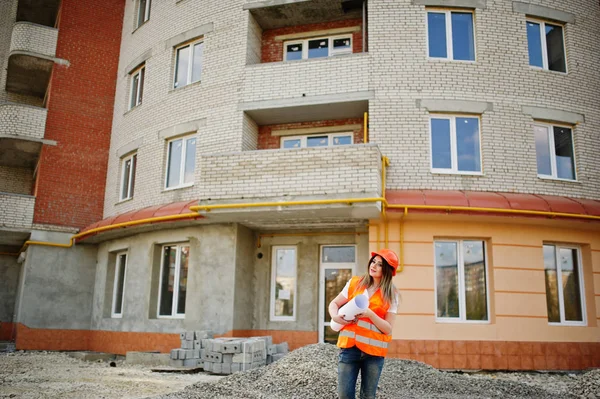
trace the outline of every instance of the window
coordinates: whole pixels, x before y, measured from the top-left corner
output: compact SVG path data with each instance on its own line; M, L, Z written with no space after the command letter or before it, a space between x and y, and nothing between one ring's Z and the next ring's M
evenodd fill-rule
M572 130L566 127L536 124L534 130L537 162L538 176L542 178L547 178L571 180L576 180L574 150L572 134Z
M429 57L454 60L471 61L475 61L475 49L473 19L473 13L469 11L453 11L435 10L427 12L428 47Z
M297 255L295 246L277 247L273 247L272 258L271 289L270 312L270 320L275 321L295 321L297 274Z
M281 140L281 148L295 148L318 147L323 147L345 145L353 144L353 132L345 132L343 133L321 134L317 135L301 136L295 136L283 137Z
M131 73L131 86L130 95L129 110L141 104L142 102L144 81L145 77L145 67L143 66Z
M527 20L527 32L529 59L529 65L543 69L561 72L566 72L566 59L563 32L562 26L541 21Z
M189 256L189 245L182 245L167 245L163 247L162 254L159 289L159 302L158 317L183 317L185 314L185 304L187 287Z
M182 87L201 80L203 52L203 41L182 45L176 49L176 66L174 88Z
M125 200L130 199L133 197L135 182L135 178L137 159L137 154L133 154L123 159L122 163L121 184L120 196L120 200Z
M345 36L337 36L306 39L307 40L289 41L284 43L284 61L291 61L305 59L320 58L343 54L352 53L352 35Z
M168 143L168 154L166 180L166 188L175 188L193 185L194 179L195 162L196 142L196 138L188 136L170 141Z
M116 256L115 272L114 277L113 295L111 316L114 318L122 317L123 304L124 290L125 274L127 262L127 253L118 253Z
M150 14L151 0L139 0L138 7L137 25L135 26L137 27L141 26L144 23L149 20Z
M553 245L543 245L543 252L545 271L545 279L546 297L548 316L548 320L550 324L561 324L586 325L585 319L584 288L583 288L581 259L579 249L574 247Z
M435 270L437 313L437 321L484 322L489 321L489 312L487 278L487 260L485 242L480 240L441 240L435 242Z
M430 122L431 138L431 162L432 172L445 173L480 174L482 170L481 165L480 136L479 121L478 117L436 116L431 118Z

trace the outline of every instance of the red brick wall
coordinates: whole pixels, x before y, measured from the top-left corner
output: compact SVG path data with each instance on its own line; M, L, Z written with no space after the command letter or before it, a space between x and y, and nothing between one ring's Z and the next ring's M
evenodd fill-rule
M362 46L362 19L354 19L352 20L338 21L315 24L301 25L290 27L281 28L263 31L262 38L262 56L261 62L278 62L283 60L283 41L278 41L274 40L275 36L287 34L310 32L319 30L359 26L361 28L359 32L354 32L352 36L353 46L353 53L358 53L363 51Z
M285 129L310 128L315 127L323 127L349 125L359 124L360 128L353 130L353 140L354 144L363 143L364 139L363 126L363 118L357 118L353 119L333 120L310 122L259 126L258 143L258 149L276 149L280 148L280 144L281 136L275 136L271 135L272 130Z
M39 165L34 223L79 227L85 226L101 219L103 215L103 205L119 53L125 0L105 0L100 2L89 0L62 0L56 57L69 60L69 67L55 64L51 82L45 138L56 141L58 146L44 146Z

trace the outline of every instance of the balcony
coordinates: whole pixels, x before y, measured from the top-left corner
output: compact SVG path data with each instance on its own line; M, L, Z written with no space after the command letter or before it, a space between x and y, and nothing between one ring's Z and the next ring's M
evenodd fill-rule
M58 34L57 29L28 22L16 22L13 27L8 63L7 73L6 90L13 93L37 97L41 99L45 96L54 62L60 61L55 59Z
M201 159L200 205L240 204L253 204L269 202L339 200L353 198L377 198L381 196L382 172L381 153L375 144L359 144L333 147L251 151L229 154L203 155ZM362 220L377 217L381 209L380 201L365 202L280 206L251 206L223 209L212 209L207 216L212 220L246 223L255 226L294 220L316 224L344 220Z
M0 252L16 252L28 238L32 227L35 200L34 196L0 192Z
M20 138L41 141L44 137L47 112L45 108L38 107L22 104L6 102L0 104L0 138L12 137L16 138Z

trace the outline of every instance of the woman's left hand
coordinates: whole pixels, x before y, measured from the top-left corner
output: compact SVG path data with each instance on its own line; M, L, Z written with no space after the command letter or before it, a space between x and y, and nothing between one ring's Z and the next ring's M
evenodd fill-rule
M355 315L355 319L353 320L357 321L361 318L371 318L372 310L369 308L366 309L366 310L361 313Z

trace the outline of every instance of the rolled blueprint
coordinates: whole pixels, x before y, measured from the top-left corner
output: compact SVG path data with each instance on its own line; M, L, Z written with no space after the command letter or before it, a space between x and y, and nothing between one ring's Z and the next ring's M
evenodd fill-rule
M340 308L338 314L342 316L346 320L350 321L350 320L354 319L355 315L364 312L368 308L369 304L369 299L367 295L363 293L363 294L357 296ZM336 332L342 329L343 325L331 320L330 327Z

